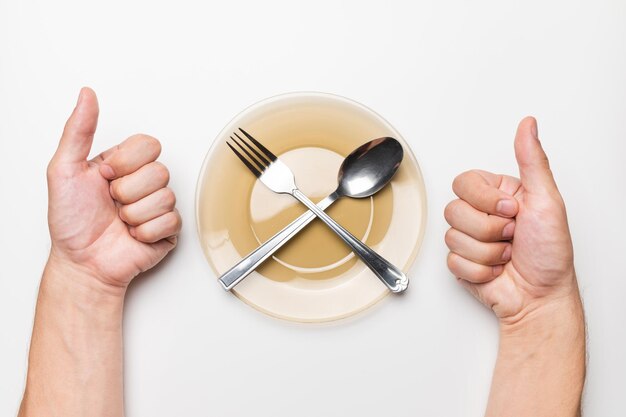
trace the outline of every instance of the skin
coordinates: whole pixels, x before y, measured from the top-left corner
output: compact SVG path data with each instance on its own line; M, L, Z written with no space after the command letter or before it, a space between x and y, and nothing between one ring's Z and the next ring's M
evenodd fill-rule
M520 122L515 139L515 151L521 178L474 170L459 175L453 182L453 190L459 198L448 204L444 213L450 227L444 239L449 248L448 265L460 284L495 313L500 325L500 345L486 415L491 416L541 417L580 416L580 406L585 374L585 329L583 312L573 262L573 251L564 203L555 182L546 156L539 142L535 118L529 117Z
M98 121L98 104L94 91L84 88L66 125L57 150L48 167L49 211L51 250L41 281L31 344L27 382L19 416L100 416L115 417L124 416L123 389L122 316L125 292L132 278L156 265L175 247L182 220L175 208L175 195L167 186L170 173L156 160L161 150L158 140L146 135L137 135L87 161ZM444 214L451 227L445 238L450 250L448 265L461 284L496 314L500 323L500 345L486 416L506 417L579 416L585 368L585 338L583 313L574 270L572 245L564 205L537 136L536 121L530 117L521 121L514 143L521 179L478 171L467 172L456 178L452 186L459 199L448 204Z
M48 215L51 240L51 251L41 282L29 357L29 365L26 388L18 416L123 416L122 320L124 297L128 285L135 276L153 267L175 247L182 220L176 210L174 193L166 186L170 177L167 168L156 161L161 149L160 143L148 135L135 135L88 161L98 118L98 103L95 93L90 88L82 88L77 105L67 122L57 150L48 167L49 210Z

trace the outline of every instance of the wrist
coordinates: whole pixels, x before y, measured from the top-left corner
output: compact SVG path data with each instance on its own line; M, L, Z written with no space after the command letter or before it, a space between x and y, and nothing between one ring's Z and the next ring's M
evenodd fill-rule
M57 293L63 294L64 299L95 308L109 306L116 306L123 303L126 291L126 287L111 285L104 282L92 273L87 268L56 255L52 250L44 271L42 282L42 287L49 291Z
M566 356L571 358L584 368L586 343L586 333L583 309L581 300L577 290L569 296L543 302L517 320L501 320L500 325L500 342L499 357L513 361L526 361L530 358L538 359L559 356Z
M558 332L584 332L584 314L576 280L574 275L569 286L558 295L535 300L527 305L524 309L514 316L500 318L500 333L502 337L526 337L530 338L547 333Z
M580 415L580 406L585 377L585 337L584 322L579 298L572 297L548 303L531 311L518 321L511 323L501 323L498 355L493 375L492 384L486 416L501 416L506 415L544 417L571 417Z
M584 317L580 298L576 292L575 296L559 298L535 307L517 321L501 321L499 350L494 372L487 416L515 415L522 416L570 416L580 415L580 404L585 379L586 343Z

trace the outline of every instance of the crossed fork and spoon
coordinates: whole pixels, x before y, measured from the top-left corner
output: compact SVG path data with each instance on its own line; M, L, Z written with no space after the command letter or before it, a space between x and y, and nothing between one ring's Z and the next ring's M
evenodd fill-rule
M379 138L363 144L346 157L339 170L337 189L316 205L296 187L294 175L290 168L247 132L239 128L244 137L235 132L230 138L233 144L226 142L230 148L244 164L263 184L276 193L291 195L305 205L309 210L279 232L221 276L219 280L226 290L230 290L307 225L316 217L320 219L337 234L393 293L403 292L408 286L408 279L404 273L358 239L323 211L341 197L364 198L375 194L389 182L399 167L403 157L403 146L395 139L388 137Z

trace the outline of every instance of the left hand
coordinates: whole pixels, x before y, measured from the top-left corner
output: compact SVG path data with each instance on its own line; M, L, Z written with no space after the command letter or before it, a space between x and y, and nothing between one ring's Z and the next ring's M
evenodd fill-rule
M57 150L48 167L49 210L48 219L52 245L50 262L70 268L110 286L125 288L136 275L153 267L175 247L181 226L181 218L175 207L175 196L171 189L165 187L170 179L168 169L156 160L162 150L159 141L147 135L135 135L92 159L87 161L96 129L99 110L95 93L90 88L83 88L75 108L66 125Z

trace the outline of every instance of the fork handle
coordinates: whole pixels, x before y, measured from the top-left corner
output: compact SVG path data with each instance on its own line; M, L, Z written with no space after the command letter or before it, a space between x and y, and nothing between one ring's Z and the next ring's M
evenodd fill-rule
M307 207L312 212L325 223L352 248L356 255L360 257L375 274L392 292L397 293L402 292L408 287L408 279L404 273L358 239L336 222L322 210L318 207L305 195L297 188L290 193Z
M229 291L287 242L314 219L316 215L310 211L307 211L255 250L226 272L220 276L219 280L225 290ZM334 192L318 203L317 207L321 210L325 210L340 197L338 193Z

